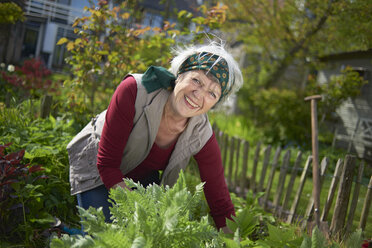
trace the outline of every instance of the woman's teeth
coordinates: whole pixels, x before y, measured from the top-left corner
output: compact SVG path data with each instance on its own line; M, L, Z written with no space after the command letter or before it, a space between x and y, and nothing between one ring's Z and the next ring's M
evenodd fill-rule
M194 103L186 96L185 97L186 100L192 107L197 108L200 106Z

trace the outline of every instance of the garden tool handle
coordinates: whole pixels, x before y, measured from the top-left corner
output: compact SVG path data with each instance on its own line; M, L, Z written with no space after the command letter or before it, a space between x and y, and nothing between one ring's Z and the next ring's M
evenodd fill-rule
M306 101L311 101L311 117L312 139L312 154L313 160L312 158L313 164L313 188L314 208L314 218L317 226L319 227L320 223L320 180L318 152L318 142L317 109L317 100L322 99L322 95L312 95L314 96L309 96L304 99Z

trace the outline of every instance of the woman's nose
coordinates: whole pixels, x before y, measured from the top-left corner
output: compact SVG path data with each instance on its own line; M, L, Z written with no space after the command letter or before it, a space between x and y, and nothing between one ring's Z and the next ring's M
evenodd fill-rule
M204 88L201 87L195 90L194 91L194 96L198 99L200 99L204 96L205 92Z

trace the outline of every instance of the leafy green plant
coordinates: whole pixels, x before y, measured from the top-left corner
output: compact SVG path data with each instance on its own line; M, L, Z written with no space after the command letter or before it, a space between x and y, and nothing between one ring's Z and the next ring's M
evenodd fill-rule
M44 195L41 192L41 185L37 183L39 179L45 179L46 175L37 175L37 172L44 169L39 165L24 164L22 161L26 150L10 153L5 153L10 144L5 145L0 145L0 208L1 212L0 219L1 226L0 227L2 237L6 237L10 240L20 238L24 239L27 244L35 240L34 230L42 228L43 224L51 222L51 217L47 212L43 211L43 204L40 198Z
M363 234L361 229L358 229L349 236L345 243L345 247L352 248L358 248L362 247L363 239Z
M0 23L3 24L13 24L18 21L24 21L25 19L23 13L22 8L15 3L11 2L2 3L4 2L0 3Z
M82 223L87 234L83 237L79 236L70 236L66 235L59 239L56 238L52 240L51 247L69 247L80 244L81 246L98 247L106 246L111 247L209 247L217 242L218 232L208 221L207 215L200 218L195 218L195 214L198 210L197 206L202 199L202 184L197 185L193 194L187 190L185 178L182 172L174 188L152 185L145 188L129 180L125 180L129 187L136 187L137 189L132 191L124 190L120 188L111 190L110 195L114 206L110 209L112 216L112 223L105 223L103 214L101 210L90 208L89 210L79 209L80 214L83 219Z
M15 108L4 108L0 109L0 143L8 143L12 142L12 146L7 148L11 152L21 150L25 150L23 158L26 163L43 165L43 173L48 177L42 180L38 180L32 184L36 187L27 186L28 180L19 184L12 184L18 192L12 194L27 204L27 212L26 225L20 227L16 229L14 235L22 238L19 239L26 242L23 235L26 229L41 242L46 239L41 235L49 225L52 220L49 216L57 216L65 222L71 225L78 225L78 220L76 207L76 199L70 195L70 189L68 179L68 158L66 147L68 143L77 132L72 126L73 122L61 117L55 118L51 116L45 119L37 119L27 114L27 101ZM22 216L22 211L20 211L18 216ZM33 245L40 248L40 242L39 245Z
M286 247L290 248L291 247L296 248L300 246L302 242L303 238L303 237L299 236L298 232L297 227L293 226L285 226L281 225L275 226L269 224L268 227L268 235L265 239L261 240L257 240L259 241L255 242L263 247L274 247Z

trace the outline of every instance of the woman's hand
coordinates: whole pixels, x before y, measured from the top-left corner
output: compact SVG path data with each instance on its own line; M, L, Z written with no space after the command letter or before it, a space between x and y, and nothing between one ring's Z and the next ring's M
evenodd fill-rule
M118 183L112 187L112 188L116 189L114 188L120 187L124 189L129 189L127 190L132 191L132 189L127 186L124 181L122 181Z

